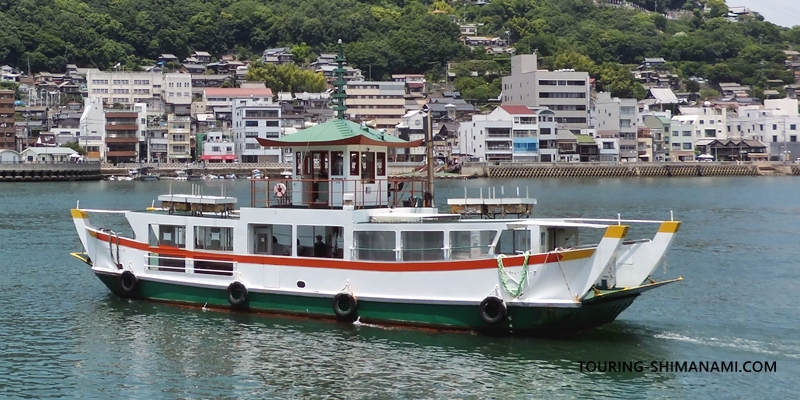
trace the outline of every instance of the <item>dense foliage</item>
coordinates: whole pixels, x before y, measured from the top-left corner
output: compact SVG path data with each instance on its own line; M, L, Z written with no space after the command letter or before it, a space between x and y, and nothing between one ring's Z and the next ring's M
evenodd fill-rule
M755 17L732 23L723 18L726 11L724 0L631 0L636 5L684 13L681 20L670 20L659 14L614 7L598 7L590 0L495 0L481 7L467 1L417 0L0 0L0 57L0 61L23 69L63 71L67 63L108 68L118 63L134 66L150 63L162 53L172 53L182 59L198 49L218 56L229 49L246 58L256 58L264 48L287 46L300 62L312 62L316 53L333 50L337 39L342 39L350 64L363 70L366 78L385 79L392 73L427 73L440 77L447 62L491 58L460 43L458 22L479 24L479 34L511 39L519 54L538 50L544 67L587 68L605 88L621 95L640 94L640 88L623 76L624 69L641 62L644 57L664 57L681 77L702 76L713 82L731 81L765 87L769 79L792 82L791 73L785 70L781 50L800 45L800 27L784 29ZM508 69L507 57L499 57L489 73L461 75L458 85L481 98L492 97L499 92L498 72Z

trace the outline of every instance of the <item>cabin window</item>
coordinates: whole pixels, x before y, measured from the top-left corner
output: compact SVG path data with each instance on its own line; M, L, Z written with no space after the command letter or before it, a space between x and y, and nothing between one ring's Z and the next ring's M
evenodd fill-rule
M299 249L303 249L303 254L313 257L324 258L334 258L343 259L344 249L343 227L337 226L315 226L297 225L297 240L299 244Z
M292 225L252 225L251 238L253 238L253 254L262 254L288 256L292 254Z
M375 152L363 152L361 155L361 178L367 183L374 183L375 175Z
M202 260L197 260L197 258L194 262L194 267L193 271L197 274L219 275L226 276L233 276L233 262L225 262Z
M310 153L304 156L303 173L305 175L309 175L313 174L314 161Z
M401 231L402 247L402 256L404 261L419 261L440 260L444 260L444 232L440 231Z
M300 152L296 152L295 159L295 165L296 163L295 172L293 172L297 175L302 175L303 171L302 170L302 153Z
M376 165L376 175L379 176L385 176L386 174L386 153L382 152L379 152L375 154L377 154Z
M395 239L396 235L394 231L359 231L354 233L354 238L355 258L360 260L383 261L396 261L395 246Z
M530 249L530 230L520 229L518 230L506 230L502 231L494 254L501 254L510 255L521 254Z
M194 231L195 237L195 249L199 249L221 251L233 251L233 228L229 227L211 227L197 226Z
M344 160L344 152L331 152L332 164L331 176L343 176L344 174L343 164Z
M167 272L176 272L185 273L185 258L166 255L161 255L157 253L149 253L146 259L146 263L149 270Z
M185 226L171 225L150 225L149 234L149 244L154 247L159 246L168 246L181 248L185 248Z
M350 175L353 176L358 176L360 168L359 170L360 161L359 152L350 152Z
M484 231L450 231L450 259L454 259L463 260L479 258L486 258L489 254L493 242L497 232L493 230L486 230Z

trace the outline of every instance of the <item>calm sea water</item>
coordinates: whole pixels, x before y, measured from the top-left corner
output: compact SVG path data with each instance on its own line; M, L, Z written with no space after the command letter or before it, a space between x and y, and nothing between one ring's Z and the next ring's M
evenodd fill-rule
M666 271L660 270L655 278L683 276L685 280L644 294L612 324L572 337L555 340L501 337L340 324L283 317L227 313L115 298L70 251L81 250L68 211L79 199L83 208L143 209L172 185L175 192L189 192L190 182L0 183L0 360L0 398L441 398L723 398L796 396L800 371L800 334L796 294L800 278L800 181L793 177L753 178L485 180L437 182L437 200L462 195L466 185L474 196L480 187L505 185L506 195L515 194L517 186L539 200L536 215L665 219L671 210L684 223L667 260ZM739 361L777 361L777 373L580 372L579 361ZM223 187L243 203L250 202L248 181L205 182L205 193L217 193ZM108 216L108 227L118 222Z

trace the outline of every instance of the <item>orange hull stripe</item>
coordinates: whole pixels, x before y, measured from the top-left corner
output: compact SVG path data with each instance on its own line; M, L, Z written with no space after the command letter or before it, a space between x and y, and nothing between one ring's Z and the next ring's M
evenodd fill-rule
M152 247L148 244L120 237L119 242L120 246L159 254L164 256L189 258L225 262L233 262L255 264L271 264L285 266L389 272L427 272L490 269L497 268L497 263L495 259L466 260L456 260L429 262L377 262L344 260L328 258L306 258L260 255L225 254L188 250L170 246ZM563 262L591 257L594 253L594 249L579 250L535 255L529 257L529 265L534 265L561 261ZM513 267L522 266L524 261L524 255L504 257L503 261L504 267ZM98 240L105 242L109 241L109 234L91 231Z

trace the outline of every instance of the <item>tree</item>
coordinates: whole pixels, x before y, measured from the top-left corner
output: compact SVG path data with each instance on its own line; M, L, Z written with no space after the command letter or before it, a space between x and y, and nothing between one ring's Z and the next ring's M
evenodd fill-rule
M68 142L64 144L60 147L64 147L69 148L74 150L79 154L83 156L87 154L87 152L86 148L82 146L77 142Z
M266 87L270 88L275 92L323 92L327 87L327 81L323 75L309 70L303 70L295 64L283 64L277 66L273 64L265 64L261 62L256 62L248 67L246 78L249 81L257 81L264 82Z
M691 93L695 93L699 91L700 89L700 84L694 80L688 79L684 81L686 88L687 91Z

